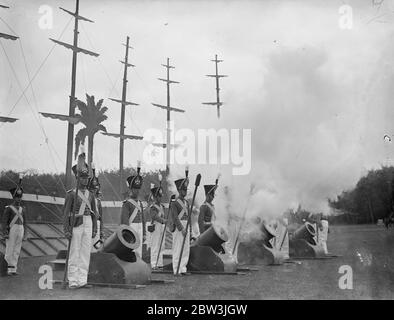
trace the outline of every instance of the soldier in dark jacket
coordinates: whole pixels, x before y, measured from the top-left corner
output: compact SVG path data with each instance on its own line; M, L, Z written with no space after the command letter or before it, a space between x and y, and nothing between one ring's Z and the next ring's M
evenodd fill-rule
M217 185L213 185L204 185L204 187L206 198L205 202L200 206L200 212L198 220L199 225L200 233L201 234L207 230L212 224L215 220L216 219L215 212L215 208L212 202L215 196L215 190L217 189Z

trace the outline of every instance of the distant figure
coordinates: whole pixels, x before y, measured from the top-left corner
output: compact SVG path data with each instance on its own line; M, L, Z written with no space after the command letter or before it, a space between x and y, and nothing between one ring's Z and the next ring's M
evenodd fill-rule
M199 221L199 211L198 206L196 203L193 206L191 217L191 240L194 241L200 236Z
M26 208L22 204L23 190L19 183L18 187L9 190L13 198L13 201L10 205L5 207L2 223L4 236L6 240L5 260L7 263L7 275L17 275L17 267L23 240L26 240Z
M328 216L322 213L321 216L319 230L320 228L319 239L321 244L324 250L324 254L328 254L327 243L329 229Z
M230 187L226 186L224 188L224 193L226 197L227 205L226 203L227 223L227 227L229 239L225 244L226 250L235 260L237 264L238 262L237 257L239 242L237 238L239 231L241 219L234 211L232 204L233 199Z
M190 231L186 229L188 217L188 212L189 204L185 197L187 194L189 180L186 172L186 177L181 179L176 180L175 183L178 193L178 197L171 207L171 211L170 213L172 224L170 227L173 236L172 253L172 258L173 272L176 276L179 262L180 259L180 263L179 272L182 276L187 274L187 266L189 258L190 248ZM184 244L183 250L181 253L184 237L186 237Z
M160 186L154 186L151 191L153 202L149 208L152 222L150 228L151 235L150 239L151 255L151 265L152 269L161 268L163 267L163 262L164 238L161 243L163 233L165 230L166 221L164 211L164 207L161 202L163 191L160 182ZM160 250L160 257L159 255Z
M277 250L283 252L286 259L289 259L289 245L288 224L288 218L283 217L285 218L278 218L278 221L276 231L276 239L275 246Z
M211 227L212 223L216 220L215 209L215 208L212 202L213 202L215 196L215 192L217 188L217 184L213 185L204 185L204 187L206 198L205 202L200 206L200 211L198 220L199 226L200 234L204 233L207 229Z
M389 215L383 219L386 229L387 229L391 226L394 225L394 211L391 211Z

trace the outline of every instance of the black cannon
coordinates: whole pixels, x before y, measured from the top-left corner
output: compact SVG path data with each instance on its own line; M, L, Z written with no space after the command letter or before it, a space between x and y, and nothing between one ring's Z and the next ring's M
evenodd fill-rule
M321 245L318 244L315 239L316 234L316 230L314 225L306 221L304 224L294 231L294 232L289 238L289 253L290 257L317 257L324 256L324 250Z
M223 244L228 241L228 235L226 230L222 227L216 224L213 224L192 243L190 247L190 254L187 269L191 271L202 271L225 272L236 272L237 265L232 255L227 252Z
M138 253L134 251L142 244L137 232L132 227L125 225L120 225L116 231L109 237L106 240L96 253L92 253L88 277L88 282L97 283L122 284L146 284L150 282L151 276L151 270L150 266L142 260Z
M271 240L276 237L276 231L272 228L259 220L257 220L257 224L259 225L260 233L258 238L247 239L240 242L238 248L238 262L241 264L260 264L275 265L282 264L285 259L285 253L278 250L272 245Z

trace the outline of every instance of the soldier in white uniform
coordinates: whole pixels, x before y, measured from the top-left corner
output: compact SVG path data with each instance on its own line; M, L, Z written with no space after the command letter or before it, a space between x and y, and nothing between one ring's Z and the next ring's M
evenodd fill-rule
M161 201L163 193L160 180L160 185L156 186L151 189L151 193L153 200L153 202L149 208L152 222L148 229L151 233L150 243L151 251L151 265L152 269L161 268L163 267L163 260L164 240L161 242L166 223L163 203L162 205ZM158 258L159 252L160 250L160 255ZM159 247L161 243L161 248Z
M13 202L8 206L6 206L3 216L2 224L3 228L3 233L6 240L6 249L4 258L7 263L7 275L17 275L17 266L22 246L22 241L26 239L26 208L22 205L21 201L23 194L23 190L21 186L21 178L18 187L10 189L10 192L13 198Z
M138 165L137 170L137 174L128 177L127 180L129 191L127 199L123 201L121 212L121 219L120 224L128 225L132 227L137 233L141 241L141 246L134 252L138 253L141 258L145 259L146 251L147 250L146 245L146 232L145 219L143 211L142 202L138 199L139 193L143 183L143 179L140 173L141 168Z
M319 236L320 242L324 250L324 254L328 254L327 243L329 227L328 220L328 216L324 214L321 215L320 226L320 232Z
M200 235L199 223L198 222L199 216L199 212L198 205L195 200L195 204L193 206L191 218L191 243L197 239Z
M172 204L170 213L171 219L171 226L170 230L173 234L172 253L172 262L174 275L177 275L177 269L179 261L180 260L179 274L183 275L187 275L187 266L189 258L190 248L190 229L186 230L189 208L189 204L185 197L187 194L187 190L189 182L188 176L188 172L186 169L186 177L175 181L175 184L179 195L175 202ZM186 236L184 247L181 255L182 242Z
M86 163L81 167L76 165L71 168L76 177L79 175L78 194L76 196L76 190L74 189L67 192L63 210L64 212L64 231L66 236L71 242L70 248L67 274L68 276L69 288L73 289L85 287L87 282L92 244L92 239L97 235L97 221L95 213L96 209L93 194L87 188L89 177L89 170ZM72 224L73 218L74 213L74 224Z
M288 224L288 219L284 217L282 217L277 219L275 243L275 248L279 251L283 252L284 256L285 259L289 259L289 243L288 228L287 230Z

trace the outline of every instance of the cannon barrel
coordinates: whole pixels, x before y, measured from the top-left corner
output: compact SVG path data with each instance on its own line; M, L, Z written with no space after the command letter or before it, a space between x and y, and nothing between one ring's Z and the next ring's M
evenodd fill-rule
M208 229L199 236L193 244L193 246L207 246L212 248L215 252L220 253L224 251L222 245L223 243L228 241L228 234L226 230L222 227L216 224L212 224Z
M136 261L134 250L138 248L141 243L138 233L131 227L126 225L120 225L116 231L107 238L99 250L99 252L108 253L112 253L116 255L120 259L124 261L132 262Z
M264 223L262 223L260 228L262 233L262 240L267 247L272 248L272 246L270 242L269 241L273 238L275 237L275 230L273 229L269 226Z
M305 224L300 227L295 231L293 235L293 239L297 240L301 240L301 239L305 240L309 243L313 245L316 245L316 243L314 239L315 234L316 236L316 231L314 226L311 223L307 222Z

